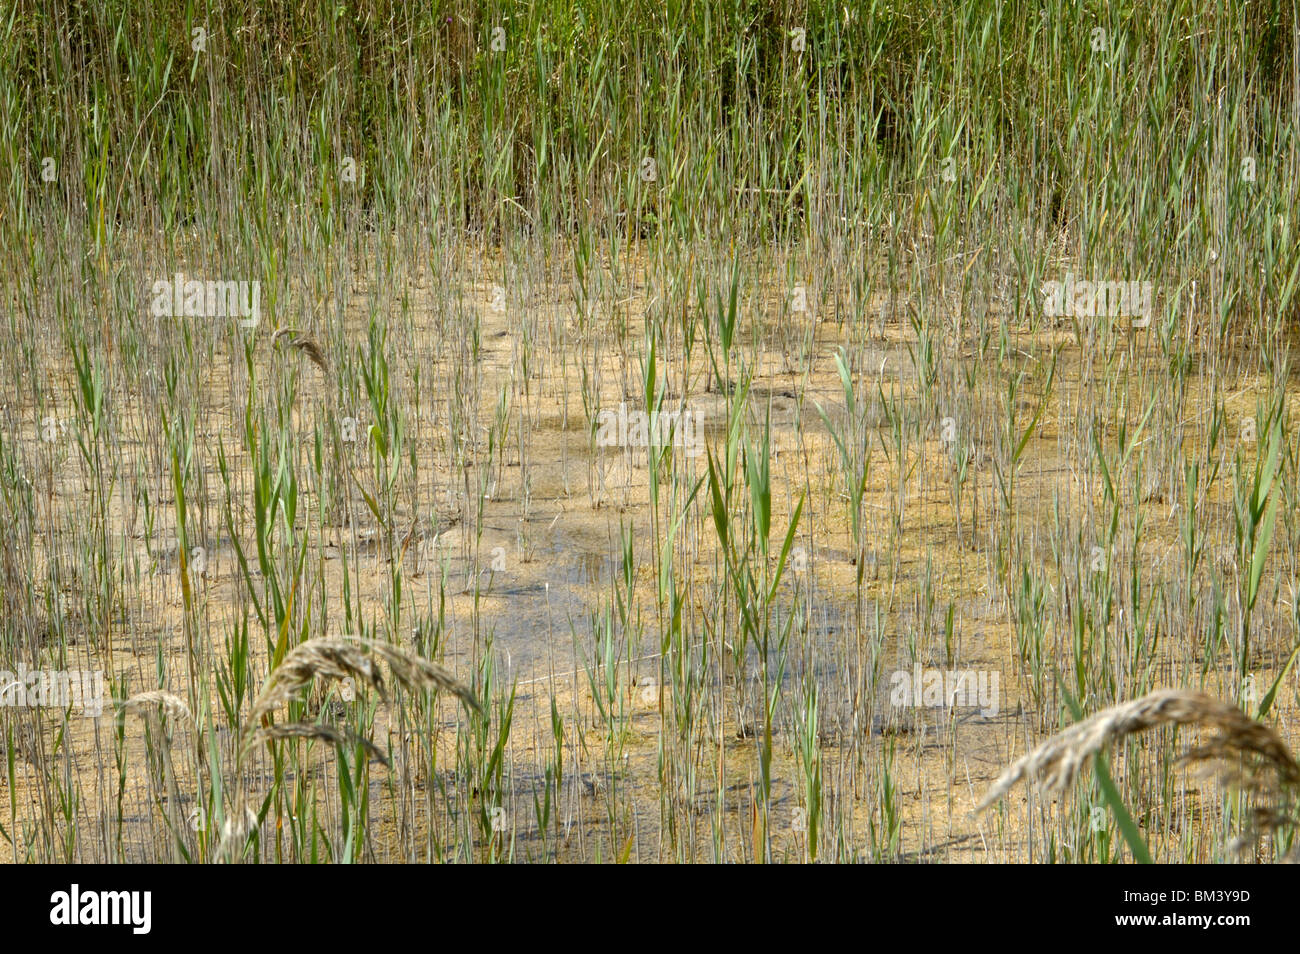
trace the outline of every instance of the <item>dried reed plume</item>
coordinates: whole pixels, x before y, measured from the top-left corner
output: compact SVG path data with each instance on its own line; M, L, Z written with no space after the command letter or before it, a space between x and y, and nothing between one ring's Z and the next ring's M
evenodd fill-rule
M370 653L383 659L388 663L397 682L410 691L444 690L456 695L471 709L481 712L481 707L471 690L446 670L412 652L390 644L357 637L330 638L325 637L308 640L289 652L275 670L254 705L250 719L253 725L288 701L316 677L341 680L351 677L359 683L370 685L386 700L384 680Z
M369 649L387 662L393 675L402 686L413 692L435 689L453 693L474 711L482 713L482 708L470 689L459 682L448 671L417 654L389 643L368 641Z
M289 344L303 353L324 372L328 373L328 363L323 352L318 343L308 336L300 334L296 329L288 328L282 328L274 333L272 337L272 346L278 345L280 339L285 337L289 338Z
M308 640L289 652L273 672L254 704L249 721L250 731L256 729L263 719L287 703L303 688L316 678L344 680L350 678L372 686L383 695L382 677L376 670L372 658L364 653L361 646L345 639L317 638Z
M411 692L443 690L453 693L469 708L482 713L482 708L470 689L441 667L412 652L390 644L353 636L338 638L322 637L308 640L289 652L275 669L254 704L238 754L239 775L246 752L259 741L292 738L314 738L334 743L359 742L375 757L389 764L382 752L367 739L330 725L295 722L272 724L267 718L318 677L341 680L351 678L357 683L371 686L386 700L384 679L374 661L376 656L386 661L396 682ZM240 788L232 820L223 827L218 856L227 860L235 860L237 848L246 838L257 818L247 806L247 790Z
M192 714L184 701L174 694L161 690L155 690L138 693L125 700L120 707L123 712L145 717L156 716L159 710L173 720L182 718L193 722Z
M250 742L255 743L266 739L307 738L329 742L336 745L349 743L360 744L365 748L372 758L382 761L386 766L390 764L388 758L369 740L355 733L349 732L332 725L297 722L290 722L264 726L253 733Z
M1024 778L1039 782L1049 792L1060 792L1070 786L1084 761L1110 743L1139 732L1164 725L1201 724L1218 730L1216 737L1184 754L1183 761L1237 758L1252 753L1277 770L1278 780L1285 785L1300 784L1300 767L1284 743L1271 728L1250 718L1236 707L1199 692L1167 689L1107 709L1058 733L1005 770L975 810L985 810Z

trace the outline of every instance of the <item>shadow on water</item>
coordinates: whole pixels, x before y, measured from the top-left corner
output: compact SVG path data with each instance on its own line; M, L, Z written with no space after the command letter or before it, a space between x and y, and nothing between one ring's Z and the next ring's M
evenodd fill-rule
M540 550L530 562L518 565L516 573L495 574L483 592L488 601L500 601L500 609L492 613L494 647L501 665L500 671L505 681L541 679L549 674L572 670L576 637L583 653L589 654L593 643L590 619L598 611L618 568L604 545L561 529L553 530L550 546Z

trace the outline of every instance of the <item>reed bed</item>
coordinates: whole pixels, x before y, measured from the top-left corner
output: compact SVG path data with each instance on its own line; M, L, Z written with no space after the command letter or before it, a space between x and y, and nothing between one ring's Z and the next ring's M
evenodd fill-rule
M913 2L548 3L138 5L106 0L55 7L17 0L0 9L0 285L5 341L0 363L0 859L16 862L949 862L1278 861L1294 858L1300 512L1291 346L1300 320L1300 28L1295 4Z

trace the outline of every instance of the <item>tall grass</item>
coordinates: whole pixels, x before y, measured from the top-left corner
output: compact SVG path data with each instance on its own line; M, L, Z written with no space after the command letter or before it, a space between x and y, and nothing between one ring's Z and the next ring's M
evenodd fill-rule
M1300 533L1290 351L1299 315L1300 27L1295 4L900 2L537 3L136 5L110 0L53 8L21 0L0 7L0 268L6 342L0 353L0 669L103 670L116 718L84 718L73 705L0 706L0 857L24 861L477 861L1228 860L1249 818L1239 793L1186 775L1167 729L1125 739L1072 804L1006 799L997 815L968 815L994 766L1072 720L1164 688L1212 694L1294 750ZM259 321L155 313L155 282L183 279L260 282ZM1047 312L1043 286L1073 279L1153 284L1150 316ZM898 677L933 670L1000 675L997 706L893 700ZM602 412L676 420L663 439L598 443ZM1293 851L1289 814L1255 854L1270 861ZM698 448L685 442L684 413L702 420Z

